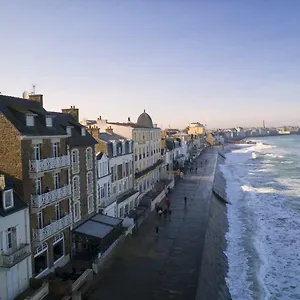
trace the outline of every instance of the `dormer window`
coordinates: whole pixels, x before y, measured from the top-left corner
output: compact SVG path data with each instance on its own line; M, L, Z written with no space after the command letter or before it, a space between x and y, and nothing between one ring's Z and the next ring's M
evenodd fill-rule
M13 190L8 190L3 192L3 205L4 209L9 209L13 207L14 206L13 195Z
M125 154L125 141L122 141L122 154Z
M66 129L67 134L70 138L72 135L72 127L68 126Z
M129 141L128 143L129 149L129 153L132 153L132 141Z
M26 117L26 126L33 127L34 125L34 115L32 114L27 114Z
M112 141L113 152L113 156L117 156L117 151L116 142L114 141Z
M81 135L84 136L86 135L86 129L87 128L83 127L81 129Z
M46 127L52 127L53 125L53 121L52 117L47 116L46 119Z

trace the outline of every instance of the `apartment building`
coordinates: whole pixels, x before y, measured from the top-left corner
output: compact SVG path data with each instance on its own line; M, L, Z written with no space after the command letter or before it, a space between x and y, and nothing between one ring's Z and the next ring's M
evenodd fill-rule
M70 208L71 186L69 182L70 168L70 157L67 147L67 132L57 121L54 115L46 111L43 107L43 95L29 95L25 91L22 95L25 99L0 95L0 152L1 156L0 169L12 183L16 192L29 207L30 234L32 243L31 247L32 259L32 275L39 278L46 275L57 267L68 263L70 251L70 227L72 223L72 216Z
M24 291L29 285L29 280L32 275L31 248L30 241L29 211L28 207L14 190L11 182L8 177L3 174L0 174L0 250L0 299L4 299L11 300Z
M134 180L133 169L133 141L124 137L114 133L112 129L108 127L107 132L99 132L99 128L90 129L94 137L98 138L98 144L96 146L98 169L98 206L100 211L104 214L110 216L123 218L128 214L130 210L134 208L137 204L138 191L134 189L133 178Z
M95 125L94 123L91 127L97 127L102 132L109 128L115 133L128 139L133 140L134 144L133 148L134 150L134 185L141 193L145 193L153 188L155 183L160 180L160 169L162 165L161 152L161 130L153 122L150 116L144 111L138 118L136 123L131 122L130 117L126 123L110 122L99 117Z

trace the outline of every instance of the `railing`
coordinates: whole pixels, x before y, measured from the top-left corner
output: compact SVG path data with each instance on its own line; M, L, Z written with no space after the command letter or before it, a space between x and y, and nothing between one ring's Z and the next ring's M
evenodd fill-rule
M53 221L53 222L41 229L33 229L33 241L35 242L39 241L40 242L46 239L52 235L65 228L66 227L70 226L72 222L72 216L70 213L58 220Z
M43 194L41 195L32 195L31 198L31 204L32 208L39 208L60 200L65 198L71 196L71 185L67 185L65 186L51 191Z
M100 208L105 208L111 204L115 202L116 202L116 197L111 197L109 198L105 198L100 200Z
M1 254L0 257L0 266L9 268L10 267L14 266L14 265L22 260L31 254L31 249L29 244L21 244L19 248L17 250L10 254Z
M70 156L68 155L63 155L65 156L51 157L45 159L37 160L30 160L29 163L29 171L32 173L36 173L48 171L55 169L69 167L70 165Z

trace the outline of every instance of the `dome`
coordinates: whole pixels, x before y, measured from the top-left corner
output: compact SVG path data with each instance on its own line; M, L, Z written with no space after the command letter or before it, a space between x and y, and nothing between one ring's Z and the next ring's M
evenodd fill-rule
M136 125L139 127L148 128L153 128L153 123L151 118L145 111L144 109L144 112L138 117Z

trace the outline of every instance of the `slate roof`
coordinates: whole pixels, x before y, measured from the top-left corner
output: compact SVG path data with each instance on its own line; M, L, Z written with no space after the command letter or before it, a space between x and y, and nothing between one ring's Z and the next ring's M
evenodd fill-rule
M87 130L85 136L82 136L81 130L86 127L75 120L73 116L69 114L60 113L56 112L49 112L54 118L54 119L58 125L59 124L62 129L63 127L63 129L66 134L66 128L69 126L74 127L70 130L72 131L72 136L67 138L67 141L71 148L79 146L89 146L97 144L97 142Z
M12 124L20 133L21 135L38 136L65 135L66 135L66 132L54 118L53 120L53 127L46 127L46 116L50 114L36 101L20 98L0 95L0 111ZM34 118L35 120L35 126L26 126L26 113L32 113L38 115Z
M14 191L13 190L14 205L13 207L9 209L5 209L3 203L3 191L0 191L0 216L4 217L12 214L19 211L24 209L28 207L27 206L22 200L20 196ZM9 190L13 188L12 182L6 176L5 179L5 183L6 185L5 190Z

